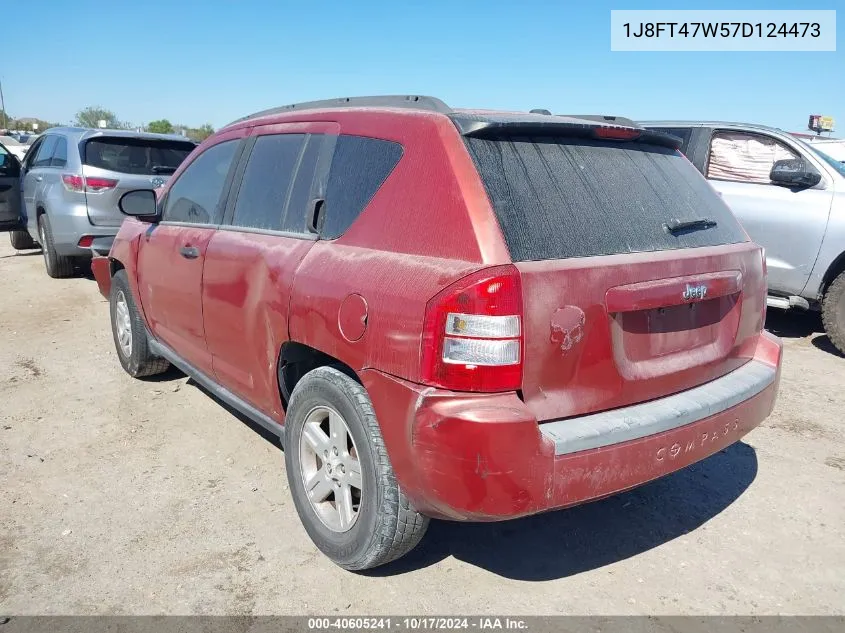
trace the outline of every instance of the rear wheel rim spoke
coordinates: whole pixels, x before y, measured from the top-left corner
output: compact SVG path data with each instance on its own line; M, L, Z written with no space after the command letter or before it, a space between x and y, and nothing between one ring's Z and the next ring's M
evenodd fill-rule
M310 498L313 503L319 503L324 501L332 494L333 490L332 482L323 471L318 471L306 484L306 490Z

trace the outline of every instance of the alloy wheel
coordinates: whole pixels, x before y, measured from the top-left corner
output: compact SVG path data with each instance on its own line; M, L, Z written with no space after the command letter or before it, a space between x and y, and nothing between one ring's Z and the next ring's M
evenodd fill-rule
M129 309L124 293L121 289L117 294L115 308L115 323L117 331L117 336L120 349L124 356L128 358L132 352L132 331L130 314Z
M324 525L334 532L345 532L353 527L358 517L362 501L362 477L358 451L347 424L338 412L328 407L318 406L311 410L307 416L299 441L300 469L306 495L313 509Z

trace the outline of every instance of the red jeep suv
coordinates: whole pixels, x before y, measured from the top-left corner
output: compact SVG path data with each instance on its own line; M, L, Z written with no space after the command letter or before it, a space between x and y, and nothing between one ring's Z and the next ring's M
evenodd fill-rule
M689 465L735 442L771 413L778 388L782 348L779 340L765 332L766 272L763 255L698 171L677 151L680 140L615 117L456 110L431 97L361 97L292 105L250 115L217 132L188 157L158 196L151 189L128 192L120 201L125 220L109 255L92 264L101 292L108 297L118 359L131 376L155 375L173 364L211 392L283 440L288 481L299 516L317 547L344 569L365 570L401 557L419 543L430 518L492 522L570 506L625 490Z

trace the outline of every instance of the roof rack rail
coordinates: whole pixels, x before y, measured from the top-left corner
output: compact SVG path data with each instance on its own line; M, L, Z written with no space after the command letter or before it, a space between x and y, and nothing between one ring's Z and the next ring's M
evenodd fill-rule
M286 112L303 110L360 107L404 108L429 111L447 114L452 112L451 108L441 100L431 96L415 95L382 95L374 96L347 97L297 103L272 108L257 112L234 121L229 125L264 116Z
M558 115L574 118L582 119L617 125L632 127L640 127L638 123L626 117L606 115L574 115L566 114L564 115Z

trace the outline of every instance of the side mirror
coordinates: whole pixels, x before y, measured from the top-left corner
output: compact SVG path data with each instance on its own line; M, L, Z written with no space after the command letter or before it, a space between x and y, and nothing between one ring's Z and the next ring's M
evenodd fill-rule
M770 173L770 179L773 184L792 187L812 187L818 184L821 180L821 175L805 162L804 159L799 158L795 159L789 159L779 160L774 163Z
M147 222L157 222L159 219L155 191L148 189L131 190L124 194L120 199L118 204L120 211L126 215L134 217Z
M20 163L13 155L5 153L0 153L0 176L11 177L16 177L20 175Z

